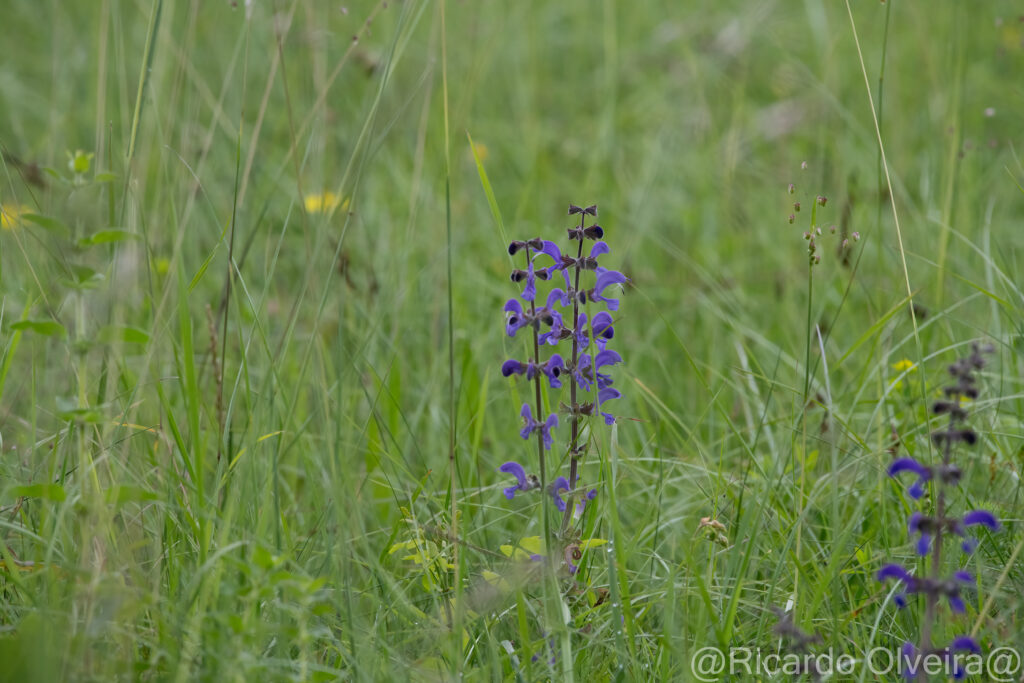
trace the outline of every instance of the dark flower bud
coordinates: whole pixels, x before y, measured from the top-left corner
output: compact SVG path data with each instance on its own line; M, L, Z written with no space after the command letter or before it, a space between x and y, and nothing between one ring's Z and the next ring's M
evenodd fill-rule
M584 211L581 207L571 204L569 204L568 214L571 215L582 213Z
M528 272L520 269L511 271L510 278L512 282L517 283L521 282L528 277Z
M960 406L958 402L950 401L937 401L933 406L932 410L934 414L943 414L947 413L958 419L966 418L968 412Z
M962 429L954 429L932 433L932 439L938 444L945 442L952 443L963 442L973 446L977 441L977 435L973 430L966 428Z
M603 229L598 225L594 225L584 229L584 235L589 239L593 240L597 240L603 238L604 234Z
M597 205L592 205L583 209L583 213L595 217L597 216Z
M944 483L954 485L959 482L962 476L962 472L960 468L953 464L941 466L938 473L940 480Z
M544 246L544 242L541 238L537 237L532 239L527 242L528 246L536 251L542 250Z
M510 243L508 247L508 253L511 255L515 255L519 251L527 246L525 242L516 240Z
M546 281L550 279L550 273L545 269L541 269L534 272L536 277L541 280Z

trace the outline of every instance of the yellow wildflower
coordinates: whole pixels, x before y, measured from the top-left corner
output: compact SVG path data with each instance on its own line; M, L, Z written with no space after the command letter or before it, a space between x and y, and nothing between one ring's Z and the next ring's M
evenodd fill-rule
M891 366L895 371L900 372L911 370L911 371L916 370L915 364L911 360L907 359L902 359Z
M334 193L329 191L325 191L321 194L307 194L304 198L304 205L307 213L326 213L333 210L338 207L345 211L349 205L349 199L340 200L338 196Z
M23 224L20 215L31 211L30 207L24 205L8 204L0 205L0 228L12 230Z

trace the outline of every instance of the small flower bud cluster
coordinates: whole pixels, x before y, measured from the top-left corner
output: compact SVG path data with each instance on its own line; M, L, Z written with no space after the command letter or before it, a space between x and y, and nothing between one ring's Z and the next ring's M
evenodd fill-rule
M817 209L825 207L828 201L827 197L820 195L816 195L811 205L810 226L803 234L804 240L808 242L807 252L809 265L814 266L820 264L821 258L819 251L819 241L823 236L823 229L817 222ZM851 237L854 242L860 240L860 234L855 231L849 238L842 235L841 251L848 249ZM801 203L797 201L792 204L793 213L788 216L788 222L793 225L796 221L796 216L801 210ZM790 183L787 188L788 194L792 195L796 193L796 184ZM833 224L828 229L829 234L836 234L836 228Z

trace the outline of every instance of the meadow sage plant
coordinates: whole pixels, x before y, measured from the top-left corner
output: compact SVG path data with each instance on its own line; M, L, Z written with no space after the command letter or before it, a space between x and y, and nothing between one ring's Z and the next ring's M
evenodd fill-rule
M511 281L523 285L522 294L505 302L506 334L511 337L526 333L528 359L507 359L500 368L504 377L520 376L533 383L533 405L523 402L520 413L524 423L519 435L526 440L536 437L539 476L532 475L517 461L504 462L498 470L514 477L515 483L503 490L509 500L519 493L542 488L563 515L559 537L566 541L564 557L569 572L575 574L581 553L578 544L569 542L572 521L581 517L587 503L597 496L596 488L584 492L579 486L579 468L590 443L584 436L584 421L600 415L608 426L616 420L605 404L622 396L605 370L623 361L621 355L608 347L614 336L613 319L609 311L616 311L620 302L610 295L628 280L622 273L599 266L598 258L611 252L603 239L604 231L598 224L586 225L588 216L596 219L597 207L569 206L569 215L579 215L579 224L567 230L570 247L565 254L555 242L537 238L512 242L507 249L514 258L521 254L523 267L512 272ZM552 448L555 430L560 426L559 412L568 423L568 477L560 475L548 482L544 453ZM563 392L558 413L543 414L542 385L545 381L550 389ZM553 282L553 286L542 301L537 282ZM562 346L565 357L552 348L544 359L541 354L546 348ZM605 309L587 313L582 309L590 303ZM585 253L585 242L594 243Z
M980 646L974 638L964 635L955 638L946 646L937 646L933 641L933 630L941 603L945 602L953 613L964 613L966 608L960 591L976 584L975 577L961 568L948 577L942 573L942 552L944 540L954 537L960 541L960 549L966 554L972 553L978 545L971 533L971 527L981 526L995 532L1000 526L992 512L982 509L972 510L961 516L949 515L947 490L959 483L963 472L953 460L954 449L961 444L974 445L979 437L966 423L968 414L962 402L978 398L976 374L984 365L983 353L992 349L973 344L971 354L948 367L954 381L944 389L942 399L934 402L932 413L949 416L945 428L932 432L932 439L941 453L941 461L931 466L911 457L895 458L887 470L890 476L909 474L917 476L907 492L914 500L922 499L929 485L933 486L934 514L915 511L909 518L908 531L915 540L916 553L922 557L930 557L929 569L923 577L898 564L887 564L876 574L879 581L895 580L903 586L895 600L899 607L906 607L909 594L923 595L925 607L919 643L906 642L902 648L903 672L908 679L917 680L922 674L922 662L931 657L946 661L955 678L964 678L965 672L954 659L958 652L980 653Z

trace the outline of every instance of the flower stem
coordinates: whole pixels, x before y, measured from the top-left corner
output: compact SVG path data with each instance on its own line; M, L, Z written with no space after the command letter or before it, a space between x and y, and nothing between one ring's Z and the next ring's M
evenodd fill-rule
M538 454L538 466L542 493L547 491L547 482L544 449L544 435L543 430L537 430ZM544 422L544 414L542 402L541 383L542 373L537 372L534 378L536 412L537 418L540 422ZM539 368L541 362L540 355L539 330L535 322L531 327L532 331L534 361ZM548 518L543 505L541 505L545 544L548 542ZM526 270L529 271L532 257L529 245L525 247L526 263ZM535 299L530 301L530 307L531 319L535 319L536 312Z
M572 356L570 364L570 396L571 420L569 490L566 497L567 501L561 527L561 535L564 536L569 525L574 507L575 492L578 476L579 451L578 446L580 416L578 411L576 371L578 364L580 351L578 330L579 322L579 291L581 272L579 260L582 256L583 244L583 237L580 233L579 243L575 266L573 293L573 329ZM580 213L580 226L581 234L584 226L586 213Z

